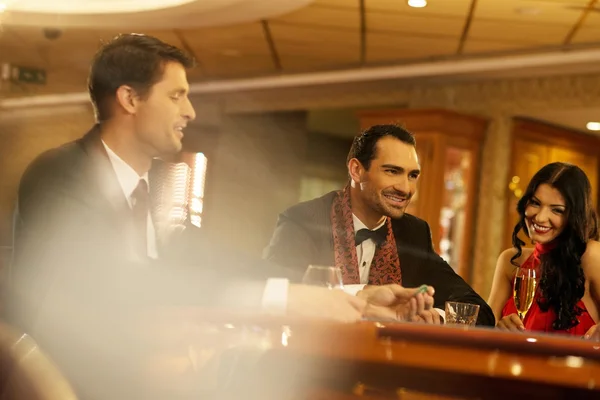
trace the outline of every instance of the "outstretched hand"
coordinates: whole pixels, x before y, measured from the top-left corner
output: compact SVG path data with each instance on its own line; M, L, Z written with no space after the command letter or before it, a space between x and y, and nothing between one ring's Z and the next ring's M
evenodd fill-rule
M433 302L434 288L427 285L425 292L421 293L420 288L405 288L396 284L390 284L379 286L365 286L365 288L357 293L357 297L365 300L367 304L364 311L364 316L368 318L387 320L417 322L440 323L439 314L433 308L434 300Z

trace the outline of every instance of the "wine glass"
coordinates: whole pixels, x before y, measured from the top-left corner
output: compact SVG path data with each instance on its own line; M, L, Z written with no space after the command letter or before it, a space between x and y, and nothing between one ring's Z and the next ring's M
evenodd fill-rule
M532 304L534 299L538 282L538 281L535 269L523 268L517 268L517 271L514 280L513 294L515 305L517 309L519 317L523 320L525 316Z
M302 282L303 283L308 285L325 287L329 289L343 289L343 283L341 271L339 268L330 266L309 265L309 266L304 275Z

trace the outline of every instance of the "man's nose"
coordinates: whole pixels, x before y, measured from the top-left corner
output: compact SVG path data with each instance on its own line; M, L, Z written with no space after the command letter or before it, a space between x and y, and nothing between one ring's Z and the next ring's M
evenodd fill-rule
M182 115L186 120L191 121L195 119L196 118L196 114L193 105L187 96L182 109Z

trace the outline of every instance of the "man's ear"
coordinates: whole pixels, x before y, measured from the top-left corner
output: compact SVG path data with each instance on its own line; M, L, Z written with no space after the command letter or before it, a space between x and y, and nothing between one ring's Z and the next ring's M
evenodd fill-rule
M348 172L350 176L351 179L357 184L362 182L363 175L365 170L364 168L358 159L354 158L352 158L348 163Z
M116 96L118 105L129 114L135 114L137 110L140 100L139 96L135 90L131 87L126 85L122 85L117 89Z

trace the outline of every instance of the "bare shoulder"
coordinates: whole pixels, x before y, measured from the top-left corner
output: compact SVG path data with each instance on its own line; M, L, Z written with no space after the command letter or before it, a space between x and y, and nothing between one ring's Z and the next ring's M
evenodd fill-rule
M597 255L600 254L600 242L595 240L589 240L587 244L586 252L585 252L584 256L588 254L589 253L593 255Z
M582 258L582 265L586 274L592 272L595 274L600 274L600 242L594 240L590 240L587 244L586 250Z
M500 255L497 262L497 268L502 268L505 274L511 277L516 267L511 261L513 257L517 254L517 250L512 247L503 251ZM522 248L522 252L520 256L515 260L516 264L520 265L527 260L533 252L533 248Z
M503 263L503 264L507 263L512 265L511 260L517 253L517 249L512 247L503 251L500 255L498 261ZM533 253L533 248L522 248L522 252L520 256L515 260L517 264L521 264Z

